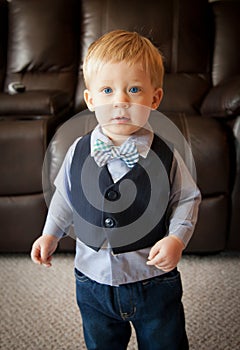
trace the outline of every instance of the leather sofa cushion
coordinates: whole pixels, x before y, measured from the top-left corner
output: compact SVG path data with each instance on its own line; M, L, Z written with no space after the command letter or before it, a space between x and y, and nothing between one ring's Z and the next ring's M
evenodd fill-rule
M186 118L185 134L191 146L196 166L197 174L197 183L204 197L209 197L224 194L229 195L230 191L230 186L233 174L231 173L232 167L231 160L231 156L234 152L234 146L227 129L223 128L220 121L211 118L197 117L192 117Z
M162 102L161 102L159 110L164 113L173 112L179 113L179 112L191 114L198 114L201 104L202 100L208 91L210 86L209 78L207 74L189 74L180 73L176 74L165 74L163 87L164 93Z
M67 108L71 106L70 98L67 94L61 91L27 91L25 92L11 95L4 93L0 93L0 119L7 115L12 115L18 118L18 116L22 116L22 118L26 118L27 116L38 117L44 115L55 115Z
M192 153L195 165L190 162L188 168L189 166L190 171L192 167L196 166L197 182L203 196L205 197L209 197L222 194L229 194L230 188L230 179L231 175L230 166L230 154L235 151L231 147L231 143L228 138L228 134L219 121L211 118L206 118L195 115L187 115L179 113L175 115L167 114L169 118L178 128L189 145ZM150 123L154 131L158 132L161 136L162 130L161 132L162 127L157 115L150 119ZM176 147L184 160L187 160L188 154L188 149L185 157L185 153L184 144L182 147L180 143ZM174 143L177 138L173 132L171 136L164 136ZM167 134L164 130L163 134Z
M1 161L0 184L0 195L5 196L21 195L42 192L42 164L44 159L44 155L46 147L46 120L9 120L11 121L4 120L0 122L0 157Z
M42 194L33 194L35 195L21 196L10 196L0 197L0 225L1 229L0 242L0 252L9 252L13 253L26 252L30 252L32 243L37 239L41 232L46 213L46 205Z
M212 88L204 100L201 109L201 113L204 115L216 117L222 117L226 118L228 116L237 116L240 112L240 75L233 78L227 80L217 86Z
M217 195L217 194L208 198L203 198L199 211L199 215L195 230L193 235L185 251L188 252L203 253L221 251L225 248L226 242L226 235L228 223L228 196L224 195Z

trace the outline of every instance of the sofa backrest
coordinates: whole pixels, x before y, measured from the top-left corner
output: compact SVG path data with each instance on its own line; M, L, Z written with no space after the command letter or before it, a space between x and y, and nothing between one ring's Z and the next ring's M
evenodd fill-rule
M76 24L79 20L78 1L74 0L41 0L37 1L21 0L13 0L9 2L9 27L8 56L7 75L5 83L5 91L7 91L9 82L20 81L26 86L27 90L60 90L65 91L73 96L75 92L75 88L77 76L77 65L79 52L77 36L79 38L78 29Z
M218 1L211 3L206 0L112 0L33 0L0 0L0 90L8 90L9 82L20 81L25 85L27 90L60 90L66 92L74 100L74 113L80 111L86 107L83 98L84 83L82 73L82 62L90 43L106 32L116 29L123 29L137 31L150 38L163 54L165 62L164 97L160 107L161 111L168 113L178 113L194 114L199 113L201 103L212 85L216 85L230 75L240 74L240 53L234 49L238 44L240 35L239 18L234 9L240 5L240 1ZM8 33L6 33L7 23L8 17ZM8 39L8 44L6 53L6 43ZM5 15L8 9L9 16Z

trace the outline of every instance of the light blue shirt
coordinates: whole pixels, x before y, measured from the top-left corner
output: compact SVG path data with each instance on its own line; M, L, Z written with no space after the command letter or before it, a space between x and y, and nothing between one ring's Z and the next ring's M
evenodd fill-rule
M114 255L111 249L106 242L101 249L97 252L87 246L75 237L76 241L76 246L75 267L84 274L90 278L100 283L115 286L122 284L134 282L157 276L165 273L153 266L146 265L147 260L151 247L131 252ZM201 198L200 192L187 168L178 152L174 149L174 154L171 172L170 173L170 195L169 208L171 208L171 215L168 235L174 235L181 239L186 247L193 233L198 213L198 208ZM50 234L61 238L68 232L72 224L72 210L69 195L71 187L70 178L70 171L71 163L75 148L79 138L72 145L69 149L59 172L54 183L56 187L49 209L45 225L43 230L43 234ZM131 140L135 142L140 156L146 158L153 139L152 131L142 130L131 136ZM122 160L115 159L108 162L107 166L114 182L116 182L130 170ZM100 126L96 126L91 135L91 151L94 143L97 138L105 142L109 142L109 139L103 134Z

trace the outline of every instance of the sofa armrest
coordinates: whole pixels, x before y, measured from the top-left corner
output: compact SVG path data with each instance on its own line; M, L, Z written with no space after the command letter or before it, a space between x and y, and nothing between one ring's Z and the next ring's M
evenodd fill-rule
M225 117L237 116L240 112L240 76L236 76L215 87L213 87L205 98L203 102L200 110L202 115L217 117Z
M38 115L55 115L64 110L70 108L72 103L69 95L64 92L60 91L54 91L42 90L40 91L28 91L12 95L5 93L0 93L0 115L5 116L4 117L9 115L14 116L20 116L24 115L24 117L29 116Z

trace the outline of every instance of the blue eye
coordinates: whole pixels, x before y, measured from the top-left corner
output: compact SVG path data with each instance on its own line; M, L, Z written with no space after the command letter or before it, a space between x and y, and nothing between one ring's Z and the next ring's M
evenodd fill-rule
M136 87L132 87L132 89L131 87L129 91L132 93L138 93L140 90L140 88Z
M112 93L112 89L108 87L106 88L104 88L103 91L105 94L109 94Z

